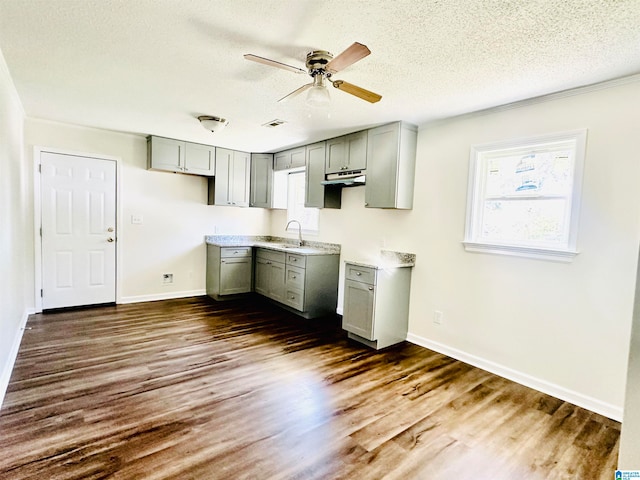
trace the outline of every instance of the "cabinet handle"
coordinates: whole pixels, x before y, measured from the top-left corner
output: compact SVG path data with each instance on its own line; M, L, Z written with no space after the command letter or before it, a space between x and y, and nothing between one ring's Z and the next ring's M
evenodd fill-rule
M273 263L269 261L266 262L267 265L271 265Z
M361 276L361 272L356 272L356 276Z
M290 299L293 300L295 299L295 296L291 296Z
M370 291L373 291L374 288L372 287L368 287L369 292Z
M296 279L298 277L294 275L294 276L291 277L294 279Z

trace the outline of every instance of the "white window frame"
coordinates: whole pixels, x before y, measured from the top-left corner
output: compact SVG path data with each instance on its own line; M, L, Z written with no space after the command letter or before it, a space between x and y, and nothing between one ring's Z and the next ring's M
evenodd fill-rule
M464 246L467 251L510 255L549 260L571 262L578 253L577 246L578 231L587 131L587 129L576 130L526 138L514 139L471 146L469 169L469 176ZM568 217L568 233L562 243L551 246L528 245L523 242L489 242L481 238L483 206L486 199L485 188L488 170L487 165L490 157L512 151L517 155L520 150L541 148L545 144L573 142L574 157L572 191L569 198L570 204Z
M289 171L287 178L287 222L294 220L300 222L302 232L307 234L318 235L319 231L319 209L304 206L305 196L303 193L302 198L297 198L299 203L295 204L297 193L291 184L294 178L298 181L302 181L306 188L306 171L304 167L296 171ZM296 225L291 225L286 231L298 233L298 229ZM293 177L295 175L300 177Z

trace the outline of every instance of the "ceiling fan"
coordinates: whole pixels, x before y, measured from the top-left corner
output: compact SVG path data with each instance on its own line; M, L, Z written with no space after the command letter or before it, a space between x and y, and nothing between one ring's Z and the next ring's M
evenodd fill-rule
M283 69L299 74L309 74L313 79L312 83L306 84L278 100L279 102L296 96L305 91L309 90L307 97L307 103L313 106L326 106L329 102L329 94L326 88L326 82L331 83L335 88L372 103L378 102L382 97L375 93L342 80L332 80L331 76L372 53L365 45L356 42L335 57L327 51L321 50L314 50L307 54L306 61L307 70L252 54L245 54L244 59Z

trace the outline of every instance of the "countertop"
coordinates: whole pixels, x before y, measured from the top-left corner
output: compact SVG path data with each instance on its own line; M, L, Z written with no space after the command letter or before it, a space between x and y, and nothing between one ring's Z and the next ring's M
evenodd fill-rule
M411 253L390 251L388 250L381 250L379 255L375 257L362 259L344 260L344 262L349 264L381 270L385 269L400 268L409 268L415 266L416 255Z
M340 255L340 245L330 243L307 241L303 241L303 246L298 246L296 241L290 238L263 236L218 235L209 235L205 237L205 243L221 247L251 247L266 248L277 251L292 253L303 255Z

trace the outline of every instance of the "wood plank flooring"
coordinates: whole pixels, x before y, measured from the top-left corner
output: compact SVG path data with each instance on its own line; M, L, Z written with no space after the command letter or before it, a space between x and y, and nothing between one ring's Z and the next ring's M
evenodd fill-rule
M618 457L619 423L407 342L378 353L347 339L334 319L304 320L257 299L219 303L202 297L43 314L30 317L0 416L0 479L455 479L577 479L581 480L612 479Z

